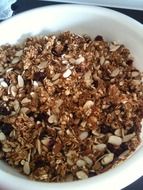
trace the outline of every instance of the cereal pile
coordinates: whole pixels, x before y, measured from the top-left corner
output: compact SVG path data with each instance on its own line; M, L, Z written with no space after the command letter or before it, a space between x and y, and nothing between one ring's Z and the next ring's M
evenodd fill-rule
M57 36L56 35L27 38L23 44L17 45L4 45L0 47L0 158L10 165L31 178L36 180L52 182L65 181L71 181L91 177L104 172L126 159L137 147L140 143L141 121L143 117L143 89L142 74L133 65L133 60L129 50L123 45L118 44L114 42L107 42L101 36L97 36L93 41L87 36L81 36L68 32L64 32Z

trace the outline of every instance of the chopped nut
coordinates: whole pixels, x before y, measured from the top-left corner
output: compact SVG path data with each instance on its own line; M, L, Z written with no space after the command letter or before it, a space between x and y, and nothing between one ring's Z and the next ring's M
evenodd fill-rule
M24 86L24 81L21 75L18 75L18 79L17 77L18 82L18 86L21 88L25 87Z
M79 136L80 140L83 140L87 138L88 136L88 132L82 132Z
M31 174L30 173L30 167L29 162L25 162L23 166L23 172L27 175Z
M86 110L90 109L94 104L94 102L90 100L88 101L84 104L83 109Z
M6 137L4 133L2 132L0 132L0 141L2 141L6 140Z
M76 163L78 167L82 167L85 166L85 161L80 159L80 161L79 159Z
M53 114L54 115L52 115L48 118L48 122L51 123L57 124L57 116Z
M111 135L108 140L108 143L119 146L122 142L122 139L121 138L117 136Z
M52 81L58 80L57 79L62 75L60 73L57 73L53 76Z
M3 152L7 153L11 152L11 148L3 148L5 147L2 148Z
M114 158L114 154L112 153L108 153L110 154L106 154L105 156L101 161L102 164L105 165L106 165L112 162Z
M31 102L31 100L27 98L24 98L21 102L22 104L26 104Z
M39 139L37 139L37 149L39 154L41 154L41 143Z
M93 161L87 156L84 156L83 158L86 163L91 167L93 165Z
M45 61L43 62L41 62L37 67L40 69L45 69L47 66L47 62Z
M17 94L17 90L16 86L11 86L10 91L10 92L14 98Z
M115 135L121 137L122 136L121 129L116 129L114 133Z
M15 56L19 57L22 56L23 52L23 50L20 50L16 52Z
M115 68L117 69L113 70L112 74L111 72L111 77L116 77L120 72L119 68Z
M100 151L104 151L106 147L106 144L97 144L99 145L94 145L94 149Z
M91 85L93 82L91 71L89 69L89 71L85 73L84 77L84 81L86 85L87 86L91 86Z
M118 45L114 44L111 43L110 46L110 51L113 52L119 49L120 47L120 45L116 44Z
M143 74L134 66L134 62L129 50L122 44L105 41L102 36L98 36L93 40L88 37L67 32L57 35L29 37L22 45L2 45L0 48L0 158L14 168L16 168L21 172L33 180L49 182L57 182L70 181L95 176L108 170L121 163L129 157L141 143L141 135L143 108Z
M14 64L18 63L20 60L20 58L19 57L15 57L12 61L11 63Z
M3 82L0 82L0 84L2 87L7 88L8 86L8 85L5 81L1 81Z
M14 104L14 110L18 113L20 109L20 105L17 99L16 101L15 99Z
M68 78L72 73L70 69L67 69L63 74L63 76L64 78Z
M139 72L135 71L132 72L132 77L136 77L139 76Z
M84 62L85 58L81 56L80 58L79 56L79 58L75 60L75 64L79 64L83 62Z
M133 134L129 134L123 137L123 142L127 142L131 140L135 135L135 133L131 133Z
M76 175L78 179L84 179L88 178L87 174L83 171L80 171L76 172Z

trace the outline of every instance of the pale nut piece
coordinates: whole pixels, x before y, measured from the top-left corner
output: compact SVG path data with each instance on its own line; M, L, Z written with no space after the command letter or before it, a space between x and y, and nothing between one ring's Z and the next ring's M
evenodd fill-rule
M48 122L52 124L52 123L57 124L58 120L56 115L52 114L54 115L50 115L49 119L48 117Z
M116 129L114 133L115 135L121 137L122 135L121 129Z
M44 69L47 68L48 64L47 61L45 61L41 62L37 67L40 69Z
M113 135L111 135L108 140L108 143L115 145L120 146L122 142L122 139L120 137Z
M18 57L22 56L23 52L23 50L20 50L16 52L15 55L17 57Z
M30 173L30 167L29 162L25 162L23 166L23 172L27 175L31 174Z
M7 88L8 86L8 85L5 81L1 81L0 84L0 86L4 87L2 88Z
M87 174L83 171L80 171L76 172L76 175L78 179L84 179L88 178Z
M79 168L80 167L86 166L84 165L86 164L85 161L80 159L81 160L77 160L76 164Z
M70 69L67 69L63 74L63 76L64 78L68 78L72 73Z
M20 60L20 58L19 57L15 57L12 61L11 63L14 64L18 63Z
M81 56L80 58L79 56L79 58L75 60L75 64L80 64L85 61L85 58Z
M18 83L18 86L21 88L25 87L24 86L24 81L21 75L18 75L17 79Z
M87 156L84 156L83 158L86 163L91 167L93 165L93 161Z
M126 135L123 137L123 142L127 142L131 140L135 135L135 133L130 134Z
M101 161L102 165L106 165L112 162L114 158L114 154L112 153L108 153L110 154L106 154L105 156Z
M97 144L99 145L94 145L93 149L94 147L94 150L103 151L105 150L106 146L106 144Z
M83 140L87 138L88 136L88 132L84 131L86 132L82 132L79 136L80 140Z
M116 68L116 69L112 71L111 76L112 77L116 77L120 72L119 68Z
M94 102L90 100L89 100L84 104L83 109L86 110L90 109L94 104Z
M0 141L2 141L6 140L6 137L4 133L2 132L0 132Z

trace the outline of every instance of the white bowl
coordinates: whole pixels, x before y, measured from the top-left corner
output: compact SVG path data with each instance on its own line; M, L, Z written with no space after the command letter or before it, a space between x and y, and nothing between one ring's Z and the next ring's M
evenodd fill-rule
M76 33L81 34L87 34L93 37L99 34L104 36L105 40L118 41L126 45L130 49L132 53L135 58L135 63L136 67L143 71L143 26L136 21L124 15L109 9L102 8L96 7L73 5L60 5L56 6L52 6L40 8L23 13L8 20L0 24L0 44L11 43L18 43L21 39L34 35L44 33L48 34L53 33L57 33L69 30ZM0 186L4 187L10 190L12 189L15 190L57 190L95 190L93 189L102 190L107 189L114 190L118 190L128 185L134 181L138 178L143 175L143 148L142 146L125 162L114 169L112 169L98 176L90 178L85 180L73 182L63 183L46 183L31 181L25 177L19 174L14 170L0 161Z

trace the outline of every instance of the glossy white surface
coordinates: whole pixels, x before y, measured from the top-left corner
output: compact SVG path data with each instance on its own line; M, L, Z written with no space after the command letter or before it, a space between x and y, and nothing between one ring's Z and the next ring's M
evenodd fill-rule
M28 36L36 35L41 33L45 34L56 33L69 30L76 33L81 34L87 34L93 37L98 34L103 35L106 40L118 41L126 45L131 51L135 58L135 63L138 68L143 71L143 29L142 25L130 18L126 16L111 10L97 7L84 6L72 5L62 5L58 6L51 6L37 9L26 12L12 18L0 24L0 44L9 43L15 43L20 41ZM19 190L68 190L96 190L94 189L101 190L107 189L114 190L118 190L126 186L134 181L142 175L143 175L143 147L140 147L132 157L118 167L96 177L91 178L86 180L67 183L44 183L36 182L28 180L23 176L19 174L9 167L0 161L0 185L8 189Z

